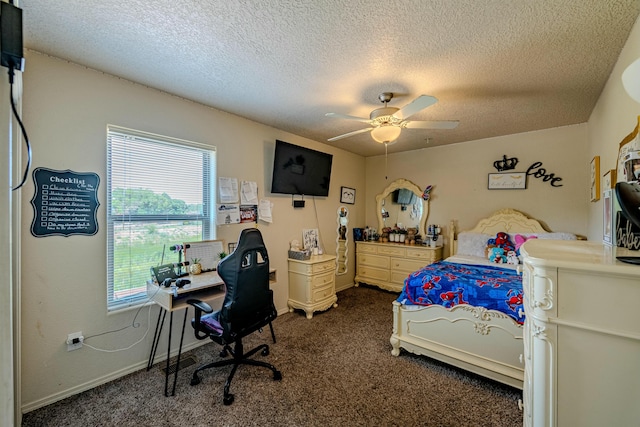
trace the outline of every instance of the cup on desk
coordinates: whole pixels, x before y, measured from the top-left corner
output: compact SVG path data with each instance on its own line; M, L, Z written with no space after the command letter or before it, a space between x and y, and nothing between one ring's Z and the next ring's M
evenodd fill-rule
M317 256L319 253L319 251L317 247L316 247L314 248L313 249L313 256Z

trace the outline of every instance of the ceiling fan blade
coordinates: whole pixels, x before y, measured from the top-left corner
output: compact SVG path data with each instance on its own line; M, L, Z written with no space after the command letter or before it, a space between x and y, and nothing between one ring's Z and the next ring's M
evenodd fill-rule
M460 121L407 121L404 127L408 128L421 129L453 129L457 127Z
M330 117L346 119L359 121L365 123L371 123L370 119L353 116L340 114L338 113L326 113L325 116Z
M425 95L421 95L410 103L401 108L401 109L392 115L401 120L405 120L414 114L434 104L438 101L436 97Z
M375 128L372 127L370 128L366 128L351 132L334 137L326 140L330 142L349 137L356 135L361 133L370 132Z

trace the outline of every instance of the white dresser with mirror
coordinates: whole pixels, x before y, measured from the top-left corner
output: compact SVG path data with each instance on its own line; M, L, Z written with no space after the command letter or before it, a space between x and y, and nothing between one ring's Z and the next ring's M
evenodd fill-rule
M376 286L389 291L400 292L407 276L422 267L442 259L443 254L442 247L433 247L416 244L400 243L392 243L376 241L357 241L356 246L356 269L355 284L364 283ZM416 228L421 236L425 238L425 228L429 211L429 202L423 198L423 190L412 182L405 179L397 179L390 184L376 198L378 225L378 231L381 232L386 227Z

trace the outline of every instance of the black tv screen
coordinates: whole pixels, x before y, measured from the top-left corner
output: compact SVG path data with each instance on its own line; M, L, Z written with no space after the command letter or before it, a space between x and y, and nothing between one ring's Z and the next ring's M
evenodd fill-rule
M271 193L306 195L328 197L331 172L332 155L282 141L276 140L273 169Z

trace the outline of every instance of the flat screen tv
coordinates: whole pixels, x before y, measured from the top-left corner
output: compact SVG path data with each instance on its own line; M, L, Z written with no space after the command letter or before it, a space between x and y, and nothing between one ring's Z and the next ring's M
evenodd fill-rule
M274 193L319 196L324 197L328 196L331 173L332 155L282 141L276 140L273 169L271 192Z

